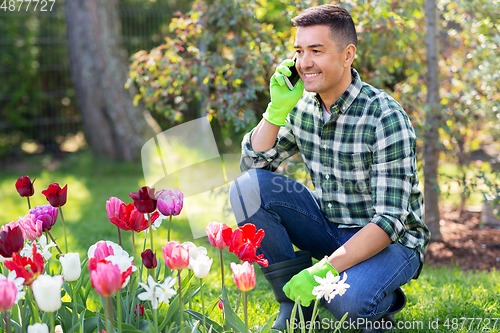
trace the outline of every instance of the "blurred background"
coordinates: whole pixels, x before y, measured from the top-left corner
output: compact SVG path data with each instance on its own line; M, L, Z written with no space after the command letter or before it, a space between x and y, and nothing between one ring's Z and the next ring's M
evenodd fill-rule
M46 11L18 0L12 11L8 4L0 9L0 165L4 179L15 178L13 174L56 170L62 164L70 174L108 162L110 173L121 162L124 174L134 169L134 184L140 185L140 153L142 145L156 134L187 121L202 117L209 117L220 153L238 153L241 139L259 120L269 100L268 81L278 63L293 55L293 35L290 19L307 7L326 2L313 0L155 0L57 0L46 3ZM433 231L433 239L439 241L442 206L453 206L462 215L468 212L483 212L485 222L497 223L499 194L500 78L500 2L496 0L344 0L329 2L343 6L350 11L357 26L359 41L357 57L353 65L364 81L385 90L399 101L407 112L417 132L419 169L422 189L426 196L426 222ZM308 184L307 171L295 166L289 175ZM16 217L4 217L3 224Z

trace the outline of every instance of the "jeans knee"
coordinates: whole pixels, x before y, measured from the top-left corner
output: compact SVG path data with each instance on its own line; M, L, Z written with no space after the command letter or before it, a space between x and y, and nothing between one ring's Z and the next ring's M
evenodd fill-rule
M229 190L229 197L231 206L236 219L238 223L244 222L260 208L261 202L261 195L258 176L257 174L263 171L259 169L251 169L239 175L231 184Z

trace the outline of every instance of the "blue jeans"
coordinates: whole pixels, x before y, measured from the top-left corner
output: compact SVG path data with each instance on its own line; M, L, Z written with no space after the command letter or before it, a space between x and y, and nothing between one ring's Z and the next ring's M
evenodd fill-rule
M318 260L331 254L353 236L361 228L339 228L338 224L330 222L321 210L314 192L303 185L285 176L260 169L252 169L240 175L232 184L230 190L230 202L238 224L253 223L259 229L264 229L265 234L259 250L271 264L295 258L293 245L302 250L308 251ZM329 303L322 299L322 305L329 309L335 318L340 319L347 311L349 320L374 321L386 314L394 304L396 297L394 290L410 281L417 271L420 265L419 253L396 242L390 245L374 256L346 270L347 278L346 282L351 286L343 296L337 296Z

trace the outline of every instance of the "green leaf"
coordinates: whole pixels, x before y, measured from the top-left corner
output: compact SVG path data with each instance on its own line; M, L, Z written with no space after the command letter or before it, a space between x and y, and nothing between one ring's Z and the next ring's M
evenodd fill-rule
M206 328L209 329L209 328L216 332L220 333L224 332L224 330L222 326L216 322L205 316ZM194 318L194 319L199 320L200 326L203 326L203 314L199 312L192 310L186 310L186 312Z
M224 305L225 325L225 329L232 329L236 330L240 332L245 332L245 325L242 319L236 314L232 308L227 295L226 289L224 287L222 294L222 301Z

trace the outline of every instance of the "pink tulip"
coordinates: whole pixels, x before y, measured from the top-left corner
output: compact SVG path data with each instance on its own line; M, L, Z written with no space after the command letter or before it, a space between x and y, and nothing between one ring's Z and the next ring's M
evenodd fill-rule
M233 230L224 223L220 223L213 221L215 222L210 222L206 228L206 232L210 243L214 248L223 249L227 247L230 243L230 237Z
M97 260L101 260L106 258L111 255L114 255L114 251L111 245L107 245L107 243L103 241L99 241L101 242L96 243L96 249L93 257Z
M159 191L155 194L157 201L157 208L162 214L166 216L171 216L169 215L175 216L179 215L183 207L183 193L178 189L172 190L168 189L164 189Z
M31 241L33 241L40 237L42 235L43 227L43 223L41 220L37 220L36 216L32 214L28 214L18 220L18 224L22 229L27 238Z
M101 260L96 262L89 262L90 276L92 285L98 294L105 297L111 296L120 290L127 277L131 274L132 269L131 268L126 272L122 273L119 266L105 260Z
M164 260L168 268L172 270L177 270L182 269L187 267L189 263L189 246L184 246L177 241L171 241L166 243L162 250Z
M6 279L0 279L0 312L5 312L9 311L15 305L18 289L16 285L13 281Z
M233 273L233 278L236 285L239 290L244 292L252 290L256 284L256 278L254 268L249 262L246 261L242 264L237 264L233 262L230 266Z

